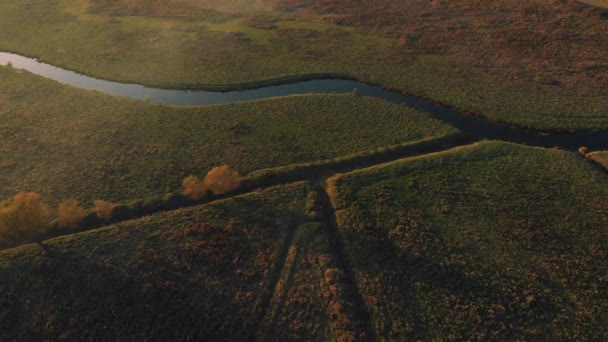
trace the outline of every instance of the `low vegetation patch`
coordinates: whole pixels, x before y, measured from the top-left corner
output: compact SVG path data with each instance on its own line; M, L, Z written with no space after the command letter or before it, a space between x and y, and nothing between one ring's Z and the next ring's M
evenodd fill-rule
M608 234L605 228L608 223L608 180L605 175L583 161L574 153L493 142L486 142L419 157L411 158L334 177L329 182L328 192L337 211L337 222L360 292L371 311L375 333L380 338L403 340L451 338L457 340L480 339L605 339L608 335L604 322L608 320L607 279L604 275L608 272Z

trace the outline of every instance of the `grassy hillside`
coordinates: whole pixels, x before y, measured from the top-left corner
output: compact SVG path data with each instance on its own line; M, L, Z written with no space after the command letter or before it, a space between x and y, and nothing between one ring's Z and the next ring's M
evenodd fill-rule
M608 1L606 0L581 0L579 1L585 3L589 4L603 8L608 8Z
M476 0L454 2L413 0L405 6L403 2L353 1L199 1L195 2L51 0L31 0L26 2L12 0L0 2L0 48L39 57L46 61L103 78L157 85L226 85L314 73L333 73L346 74L390 87L436 99L462 109L480 113L496 120L545 129L608 129L606 89L608 78L603 62L608 56L608 46L603 35L608 24L594 8L585 8L572 2L492 0L480 6ZM301 5L309 10L299 11Z
M25 73L0 66L0 140L0 198L8 198L20 191L38 191L51 202L73 197L87 203L95 199L120 200L145 197L180 190L181 180L190 174L202 175L215 165L227 164L244 174L263 168L328 159L376 148L456 132L452 128L405 107L379 100L352 95L326 96L299 96L231 105L203 107L167 107L103 95L95 92L77 90Z
M608 151L600 151L598 152L593 152L589 154L588 155L589 158L594 161L607 170L608 170Z
M309 224L299 228L308 221L305 204L310 187L304 182L202 206L158 215L97 230L47 241L42 245L28 245L0 253L0 340L24 340L37 339L54 340L93 336L100 339L140 339L145 336L168 340L241 340L257 337L327 340L330 332L325 305L322 299L322 267L313 261L327 251L327 240L315 243L321 231ZM280 300L281 290L289 297Z
M359 290L371 312L376 335L381 338L400 339L557 339L605 339L608 335L604 322L608 321L608 279L605 275L608 271L608 178L572 153L493 142L476 144L440 153L402 160L335 177L329 181L329 190L347 255L356 278Z

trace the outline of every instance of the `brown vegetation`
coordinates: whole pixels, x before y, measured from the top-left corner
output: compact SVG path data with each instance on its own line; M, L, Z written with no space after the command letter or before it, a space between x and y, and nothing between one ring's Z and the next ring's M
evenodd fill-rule
M107 201L101 200L95 200L94 202L94 206L93 210L94 210L98 218L105 220L110 220L112 217L112 213L115 206L116 205L112 203Z
M189 198L196 201L201 199L207 194L207 190L204 185L202 181L197 177L191 175L183 180L183 187L184 189L183 194Z
M479 68L511 85L538 84L575 89L582 94L603 95L608 85L608 68L605 62L608 55L608 41L604 37L608 24L601 14L601 9L586 6L574 1L542 1L500 0L480 2L476 0L442 1L415 0L410 1L358 0L347 1L337 0L291 0L280 2L284 11L305 6L321 14L333 13L336 24L362 27L394 39L404 52L396 60L407 58L409 54L433 55L442 57L456 64Z
M228 193L237 189L241 186L241 178L238 172L226 165L215 167L210 170L202 181L197 177L191 175L183 180L183 194L193 200L199 200L205 197L209 193L216 195Z
M227 193L235 190L239 188L241 183L241 178L238 172L226 165L214 168L208 172L203 182L205 188L209 189L213 194L218 195Z
M82 220L87 214L86 210L80 206L79 202L73 199L69 199L61 202L58 208L57 213L57 221L59 226L65 228L76 228Z
M7 201L0 203L0 242L7 243L14 243L27 240L38 237L46 231L51 219L51 211L47 204L40 202L40 194L33 192L19 193L11 201Z

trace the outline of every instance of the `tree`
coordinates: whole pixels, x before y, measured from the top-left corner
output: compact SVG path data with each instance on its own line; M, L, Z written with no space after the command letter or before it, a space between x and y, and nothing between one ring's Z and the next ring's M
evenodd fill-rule
M82 220L87 214L85 209L81 207L77 200L69 199L61 202L58 208L57 213L57 221L59 226L65 228L76 228Z
M193 200L197 201L203 198L208 192L202 181L198 177L194 176L189 176L183 180L183 194L187 197Z
M241 178L238 172L234 170L227 165L223 165L212 169L208 172L203 182L204 187L216 195L224 194L235 190L239 188L241 184Z
M7 243L13 243L41 238L48 229L51 218L51 211L48 205L40 201L40 195L34 192L18 193L11 201L7 201L0 203L0 240Z
M112 203L107 201L101 200L95 200L94 202L94 206L93 210L94 210L98 218L105 220L109 220L112 218L113 210L115 206L116 205Z

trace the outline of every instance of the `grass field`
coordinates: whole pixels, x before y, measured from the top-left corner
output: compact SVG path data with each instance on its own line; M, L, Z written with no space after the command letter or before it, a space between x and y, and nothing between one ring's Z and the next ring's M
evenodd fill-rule
M608 222L608 178L572 153L488 141L444 152L407 159L338 176L329 181L329 193L336 210L337 223L360 291L372 314L375 331L379 338L400 340L429 339L469 340L542 339L605 339L608 334L604 323L608 318L608 277L608 234L605 228Z
M589 154L588 155L589 158L594 161L607 170L608 170L608 151L600 151L598 152L593 152Z
M254 170L284 165L329 159L375 148L453 133L454 129L405 107L374 99L352 95L298 96L230 105L203 107L168 107L108 96L94 92L78 90L25 73L20 73L5 67L0 67L0 137L3 142L0 146L0 198L8 198L21 191L39 191L46 200L56 203L64 198L75 198L88 205L93 199L124 200L180 191L181 180L191 174L202 175L215 165L228 164L244 175Z
M331 226L315 220L325 208L318 202L319 188L305 181L271 188L258 192L188 209L178 210L83 233L53 239L0 252L0 332L2 340L42 339L59 340L87 335L103 339L123 338L137 339L147 335L162 339L229 340L343 340L363 336L351 287L344 273Z
M304 182L190 209L176 211L89 232L50 240L41 245L28 245L0 253L0 340L70 339L85 335L105 339L140 339L144 335L162 339L188 339L205 340L254 338L258 332L281 339L328 338L329 330L321 293L321 267L307 262L323 251L323 246L309 246L318 232L308 226L297 228L307 222L305 203L310 187ZM282 275L289 273L289 283L279 285L291 296L282 302L274 299L274 290Z
M608 169L608 152L578 153L491 141L474 142L464 133L411 108L355 94L290 96L224 105L190 107L167 106L72 88L8 66L0 66L0 228L4 241L0 241L0 340L76 340L88 337L104 340L178 340L317 341L608 340L608 177L594 162ZM0 0L0 49L39 58L50 63L105 79L168 87L258 86L273 80L302 78L312 74L341 74L432 99L496 120L536 128L562 130L608 130L608 21L601 9L574 1L474 0L447 1L407 0ZM195 199L182 193L182 180L191 174L201 177L218 165L229 165L244 177L231 176L225 191ZM97 198L121 204L100 203L99 213L56 205L71 197L88 209ZM11 203L2 201L29 191L39 192L53 210L38 204L36 194L24 194Z
M263 1L217 2L213 1L173 3L138 1L121 2L73 0L31 0L26 2L12 1L0 2L0 49L41 57L45 61L103 78L162 86L193 86L239 84L314 73L333 73L344 74L441 101L461 109L480 113L492 119L538 128L567 130L608 128L606 88L608 84L608 74L603 62L608 56L608 48L603 37L607 22L592 10L564 4L495 0L481 7L468 1L429 6L427 1L413 1L407 6L382 6L374 2L307 2L311 10L297 11L298 1L270 4Z
M589 4L603 8L608 8L608 1L606 0L581 0L579 1L585 3Z
M254 339L258 340L403 339L587 339L600 340L606 337L608 249L606 232L608 201L608 179L573 153L494 142L485 142L398 161L332 177L326 189L335 212L335 224L321 188L308 182L283 185L205 205L163 213L83 233L0 251L0 339L68 339L86 335L102 338L155 336L166 339ZM366 314L372 315L370 327L366 327Z

